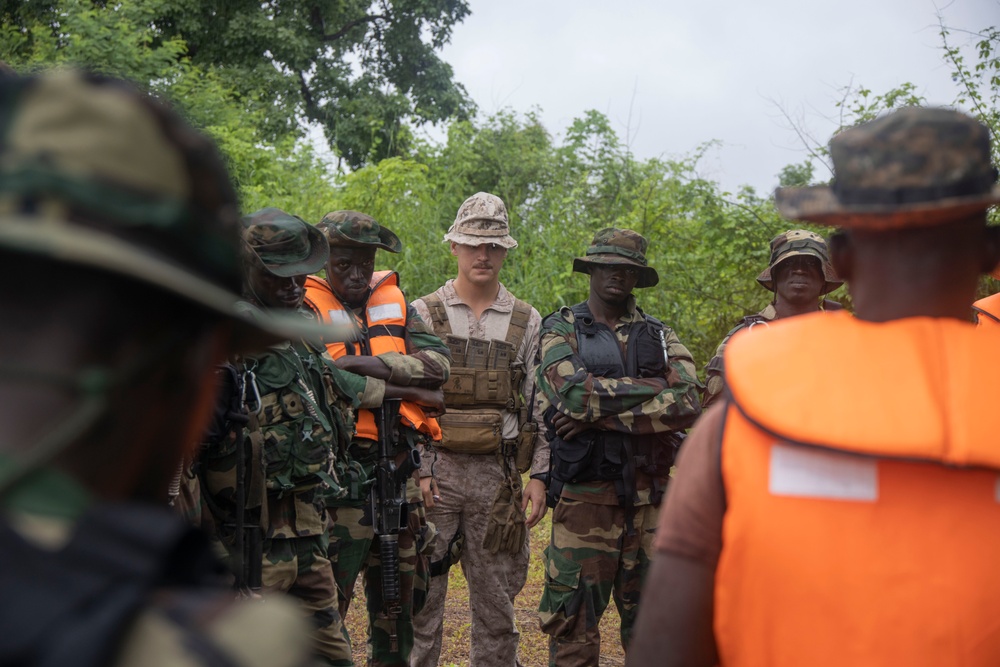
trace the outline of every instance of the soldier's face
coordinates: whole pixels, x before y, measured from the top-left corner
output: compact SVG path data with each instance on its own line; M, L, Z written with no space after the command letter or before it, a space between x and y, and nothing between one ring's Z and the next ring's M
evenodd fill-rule
M367 299L369 292L369 286L375 267L375 255L378 248L331 246L326 272L329 285L338 298L348 306L355 307L363 305Z
M458 244L451 242L451 252L457 258L459 275L466 281L475 285L487 286L496 284L507 253L507 249L497 244L486 243L475 246Z
M259 267L254 266L249 270L248 279L251 293L262 307L276 309L296 309L301 306L305 293L304 284L306 279L305 275L286 277L276 276Z
M804 304L818 301L825 283L820 262L817 258L806 256L794 256L780 262L775 268L772 276L775 288L776 299L789 304Z
M627 302L628 298L632 293L638 281L639 269L633 266L621 264L598 264L590 266L590 279L591 293L603 302L620 306Z

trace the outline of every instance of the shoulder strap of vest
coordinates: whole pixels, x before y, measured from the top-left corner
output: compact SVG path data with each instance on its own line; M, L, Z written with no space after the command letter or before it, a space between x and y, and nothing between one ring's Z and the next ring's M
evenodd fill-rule
M993 314L983 309L973 305L973 309L977 315L977 317L985 316L991 320L1000 323L1000 318Z
M0 606L0 664L51 666L67 664L92 667L112 664L121 638L155 586L203 586L222 573L209 549L206 538L165 509L133 505L107 505L89 510L77 523L69 545L55 552L37 548L4 523L0 523L0 598L18 603Z
M436 335L442 338L447 335L452 333L452 331L444 303L436 293L432 293L422 298L428 309L431 321L430 324Z
M527 303L515 297L515 303L511 315L506 338L506 342L511 343L516 351L519 350L522 341L526 332L531 313L532 307Z

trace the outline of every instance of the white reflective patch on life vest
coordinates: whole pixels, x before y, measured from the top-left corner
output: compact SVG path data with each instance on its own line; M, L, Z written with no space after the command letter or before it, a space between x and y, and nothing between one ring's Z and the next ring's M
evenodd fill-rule
M394 319L402 319L403 315L400 303L387 303L368 308L368 319L369 323L375 323L383 320Z
M342 323L350 323L350 316L346 310L328 310L328 316L331 323L339 324Z
M849 454L773 443L770 455L769 490L772 495L873 502L878 499L878 469L876 460Z

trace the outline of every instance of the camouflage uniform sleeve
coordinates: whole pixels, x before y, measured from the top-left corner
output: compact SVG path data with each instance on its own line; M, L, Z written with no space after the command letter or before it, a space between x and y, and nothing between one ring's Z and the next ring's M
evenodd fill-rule
M617 379L597 377L589 373L578 356L572 312L566 307L546 318L541 327L541 361L537 375L538 390L556 410L579 421L594 422L641 410L643 405L666 391L672 395L681 391L670 389L666 378L625 378Z
M407 348L406 354L391 352L378 356L390 369L389 383L402 386L417 386L435 389L441 386L449 377L451 360L449 351L444 343L422 319L412 305L408 305L406 330Z
M702 399L702 409L704 410L717 400L721 395L725 385L723 371L723 353L726 346L731 337L732 333L729 333L722 341L716 349L715 354L706 367L706 376L705 389Z
M699 397L702 386L697 378L695 365L691 353L680 341L674 331L668 328L665 337L669 362L667 373L667 388L639 406L602 419L598 425L602 429L634 434L645 434L684 429L693 424L701 413Z
M384 399L385 387L385 381L377 378L355 374L341 369L334 364L325 354L324 359L332 369L332 373L337 390L351 405L352 409L365 408L371 408L380 406Z
M533 396L536 392L536 374L539 364L540 331L542 322L537 310L532 308L526 329L523 343L525 367L525 375L521 388L522 396L527 403L531 403ZM530 470L531 475L548 473L550 460L549 453L549 444L546 435L546 429L539 403L536 398L533 405L527 405L530 412L529 418L537 425L534 453Z

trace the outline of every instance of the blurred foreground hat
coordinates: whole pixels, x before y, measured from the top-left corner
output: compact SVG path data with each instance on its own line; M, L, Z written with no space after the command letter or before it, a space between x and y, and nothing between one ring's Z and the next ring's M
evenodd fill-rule
M393 232L381 225L370 216L356 211L342 210L327 213L316 226L325 233L330 246L353 246L381 248L393 253L399 253L402 249L402 244L400 240Z
M949 109L909 107L899 110L867 123L843 131L830 141L830 152L834 167L835 180L832 185L801 188L779 188L775 194L776 205L783 216L851 229L885 230L919 226L930 226L961 219L1000 202L1000 188L997 184L997 171L991 162L989 133L986 127L967 115Z
M122 81L70 70L58 70L28 78L0 77L0 243L0 248L59 262L91 267L154 286L234 322L235 346L240 351L303 335L304 329L295 320L266 315L251 318L237 305L241 279L238 201L220 157L213 144L161 104Z
M487 243L496 244L508 249L517 247L517 242L510 234L507 210L502 200L497 196L483 192L479 192L466 199L460 207L455 220L444 237L444 241L465 245L476 246Z
M329 246L326 238L322 232L299 218L276 208L269 207L255 212L243 218L243 240L265 269L273 275L284 277L307 275L321 270L326 264L329 257Z
M784 260L796 256L806 256L816 258L820 263L825 282L825 286L821 294L828 294L844 283L837 277L830 261L828 248L824 239L816 233L806 230L791 230L778 235L772 240L770 246L771 250L769 266L757 277L757 281L766 289L773 292L775 289L772 278L774 269Z
M655 286L659 279L655 269L647 265L645 254L648 244L645 238L632 230L615 228L607 228L597 232L585 256L574 259L573 271L589 274L593 265L629 265L639 268L639 275L636 287L641 288Z

